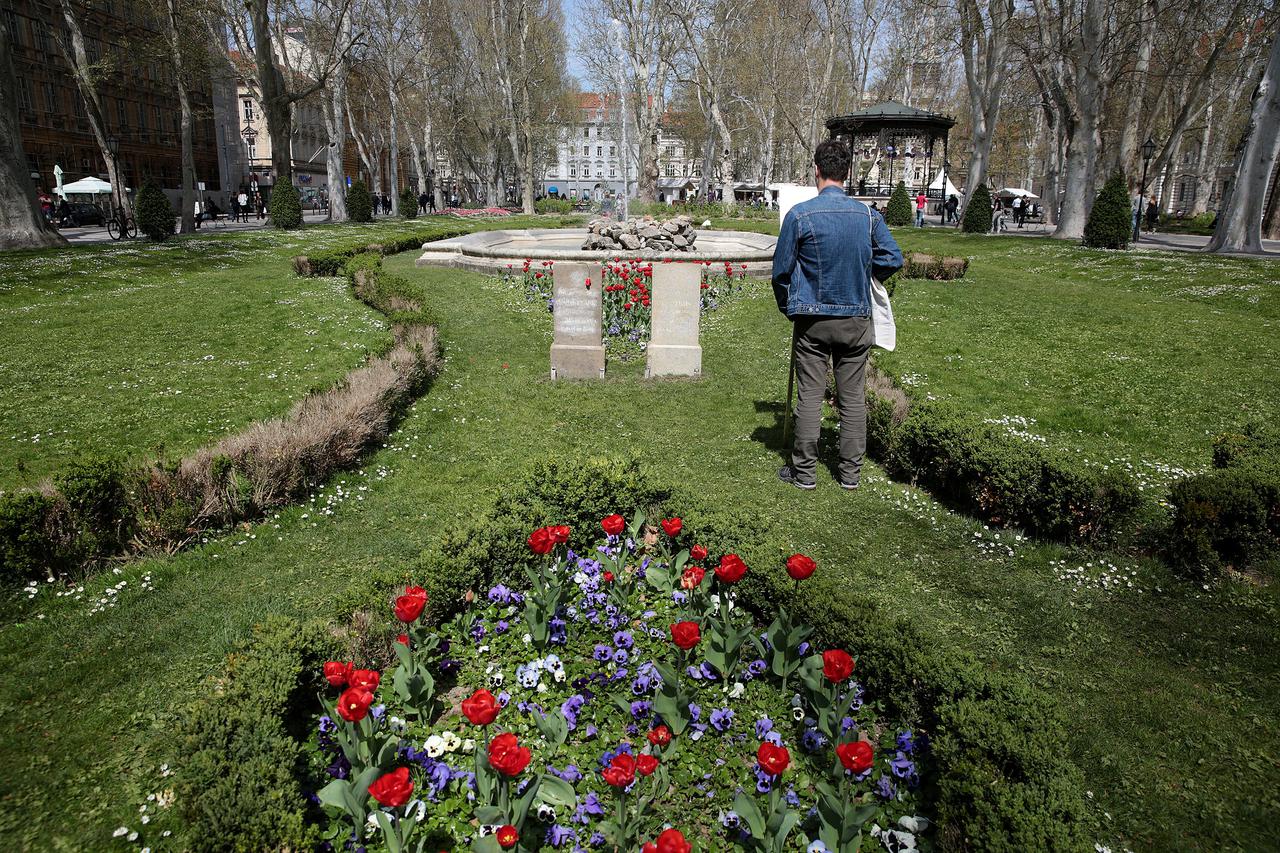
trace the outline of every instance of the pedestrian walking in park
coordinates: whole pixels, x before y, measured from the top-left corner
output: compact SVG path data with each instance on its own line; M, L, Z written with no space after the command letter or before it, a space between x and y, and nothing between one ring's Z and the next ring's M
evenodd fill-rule
M1145 214L1146 220L1146 230L1150 233L1155 233L1159 218L1157 198L1153 194L1148 201Z
M781 481L807 490L816 488L815 472L828 361L834 366L840 419L838 483L845 489L857 489L866 446L865 363L873 341L871 279L886 280L903 266L902 254L883 220L863 203L844 194L851 161L850 149L841 140L827 140L818 145L814 155L817 197L794 206L785 216L775 250L771 279L779 310L793 322L792 360L797 388L795 435L789 463L778 471Z
M1136 233L1143 213L1144 199L1142 192L1140 190L1136 192L1131 201L1131 219L1130 228L1131 232Z
M997 196L992 203L992 222L991 233L1000 233L1006 231L1006 222L1004 208L1002 203Z
M946 216L944 221L948 224L958 221L957 214L959 201L956 195L952 194L948 198L945 203L945 210Z
M237 195L237 205L240 216L243 217L242 221L247 222L248 220L249 208L249 199L246 193L242 191Z
M260 192L255 194L255 205L257 213L257 219L261 221L266 219L267 211L265 202Z
M1019 230L1023 227L1024 215L1024 202L1020 196L1015 196L1012 201L1012 207L1016 226Z
M916 197L915 203L916 205L916 227L924 227L924 221L927 202L926 195L922 189Z

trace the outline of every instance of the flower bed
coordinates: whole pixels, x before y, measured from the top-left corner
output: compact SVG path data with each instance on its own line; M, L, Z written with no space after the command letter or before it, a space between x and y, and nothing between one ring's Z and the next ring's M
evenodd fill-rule
M496 207L472 208L466 208L450 207L441 209L437 214L464 217L489 216L507 216L512 215L512 211L508 209Z
M399 664L386 675L339 660L324 665L330 686L310 765L317 770L316 798L330 818L324 836L336 847L381 844L391 851L469 844L476 850L590 849L679 851L716 849L851 851L872 834L894 850L927 845L919 783L928 770L928 736L882 722L854 676L855 659L843 649L815 650L807 643L812 630L780 609L763 632L734 602L748 566L736 554L723 554L712 567L706 548L685 542L680 518L663 519L658 527L612 514L599 522L606 535L592 546L572 548L568 526L540 527L527 540L538 560L523 594L499 583L438 630L425 624L426 592L411 585L395 600L394 613L405 632L389 640ZM813 560L794 554L784 568L797 587L815 572Z
M646 351L651 332L651 295L653 262L642 259L625 259L618 257L604 265L597 280L603 289L603 344L610 356L625 361L642 357ZM520 291L528 301L544 301L550 312L554 310L553 274L554 261L534 262L527 258L518 272L512 264L500 277L503 283ZM704 269L700 303L702 312L713 311L740 289L746 277L745 264L702 262ZM680 261L664 260L659 263L684 263Z

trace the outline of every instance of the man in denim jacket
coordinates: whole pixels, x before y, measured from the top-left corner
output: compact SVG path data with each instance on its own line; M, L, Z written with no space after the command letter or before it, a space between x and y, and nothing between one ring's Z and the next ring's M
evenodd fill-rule
M794 324L796 385L798 389L794 441L790 463L779 471L781 480L803 489L815 489L815 470L828 359L834 366L840 417L840 460L837 480L844 489L857 489L866 444L865 365L872 338L870 280L872 275L882 282L902 267L903 257L883 219L843 192L852 159L848 147L837 139L818 144L814 157L818 196L789 210L782 225L773 260L772 283L779 308Z

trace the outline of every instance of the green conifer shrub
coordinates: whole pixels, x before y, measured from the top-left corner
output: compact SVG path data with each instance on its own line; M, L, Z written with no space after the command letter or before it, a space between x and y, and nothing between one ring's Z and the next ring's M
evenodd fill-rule
M961 225L961 230L966 233L986 234L991 230L992 213L991 215L992 200L989 190L985 185L979 185L973 191L966 205Z
M406 219L415 219L418 211L418 201L416 195L411 187L406 186L401 192L399 198L400 216Z
M271 220L273 226L280 229L289 229L301 227L303 223L303 216L299 191L290 183L282 183L275 186L272 191L269 203L269 212Z
M168 199L160 188L154 181L148 180L139 192L135 205L135 217L139 230L149 239L156 242L162 242L175 232L175 214Z
M347 193L347 209L350 222L372 222L372 199L369 189L363 181L357 180L352 183Z
M912 204L904 182L899 182L895 188L885 209L885 219L887 224L891 226L906 226L912 224L913 211Z

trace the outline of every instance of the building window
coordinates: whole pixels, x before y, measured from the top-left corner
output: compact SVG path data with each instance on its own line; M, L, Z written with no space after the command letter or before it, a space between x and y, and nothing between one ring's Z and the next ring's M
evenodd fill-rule
M582 178L590 178L590 165L584 163L582 167Z
M609 156L612 157L616 156L616 146L610 144L609 149Z
M74 113L77 118L85 118L86 116L84 101L78 90L78 89L72 91L72 96Z
M588 126L583 128L584 132L584 138L589 138L590 136L590 127Z
M24 78L17 78L17 86L19 107L23 110L30 111L34 110L32 95L29 81Z
M668 162L665 166L665 175L668 177L675 177L675 164Z
M590 152L590 146L584 144L583 149L583 155L585 156L589 156Z
M22 29L15 13L11 8L4 11L5 20L5 24L8 30L10 39L15 46L21 46L25 43L22 37Z
M689 167L687 163L683 163L682 166L682 177L688 177L689 173Z
M244 120L248 123L253 122L254 116L253 101L250 99L243 99L242 102L243 106Z
M53 82L44 82L43 87L46 111L51 114L61 114L62 110Z
M598 157L603 156L603 146L598 145L596 149L596 156Z
M569 178L577 178L577 169L576 164L569 164Z
M160 108L157 104L156 106L153 106L153 123L157 131L161 131L163 126L162 123L162 116Z
M45 53L50 53L53 49L49 25L43 21L36 23L36 39L39 50Z
M609 173L609 177L612 178L616 177L616 165L610 163Z
M122 127L128 128L129 124L126 102L123 99L117 98L117 118Z
M145 104L138 102L138 121L139 127L142 131L146 131L148 127Z

